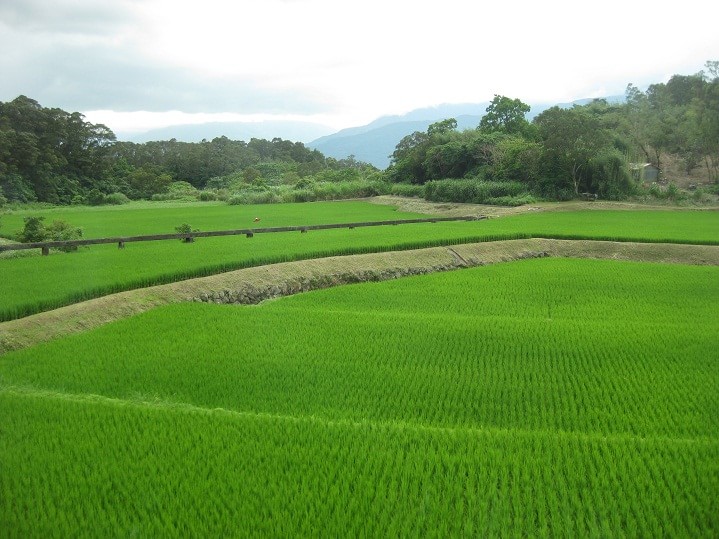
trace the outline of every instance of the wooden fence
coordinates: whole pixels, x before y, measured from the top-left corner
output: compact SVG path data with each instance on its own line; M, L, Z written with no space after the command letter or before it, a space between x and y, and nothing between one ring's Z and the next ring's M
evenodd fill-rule
M196 232L119 237L101 238L59 241L8 244L0 245L0 252L16 250L40 249L43 255L49 254L49 248L74 248L81 246L116 243L119 248L124 248L126 243L147 241L170 240L183 240L191 243L195 238L208 237L244 235L250 239L254 234L298 231L304 233L309 231L346 228L351 229L364 227L457 221L470 221L486 219L486 215L477 217L443 217L416 219L347 223L277 227Z

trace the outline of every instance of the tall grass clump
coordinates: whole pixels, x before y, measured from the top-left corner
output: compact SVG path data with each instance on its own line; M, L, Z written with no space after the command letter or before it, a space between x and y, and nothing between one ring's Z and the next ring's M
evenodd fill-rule
M535 200L524 183L513 181L489 181L478 179L449 179L447 180L434 180L426 183L424 189L424 195L427 200L438 202L454 202L483 204L506 205L512 206L524 204Z
M249 204L300 203L307 202L344 200L358 198L364 198L391 193L391 184L383 181L359 179L358 180L329 182L321 181L309 181L302 180L293 186L285 185L266 185L259 187L248 187L235 192L228 200L229 205Z

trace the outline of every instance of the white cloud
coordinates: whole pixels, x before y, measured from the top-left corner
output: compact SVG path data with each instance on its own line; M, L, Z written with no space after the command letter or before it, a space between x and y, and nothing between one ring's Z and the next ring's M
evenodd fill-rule
M199 118L198 114L270 115L275 118L322 118L322 123L341 126L365 122L383 114L400 113L419 107L451 102L482 102L499 93L531 102L555 102L622 92L629 82L639 85L666 80L672 73L692 74L719 52L719 36L713 27L719 8L694 0L687 0L670 11L654 2L609 0L595 5L564 1L487 3L465 0L434 2L399 0L206 0L192 3L167 0L125 0L100 3L87 0L5 0L0 6L0 71L11 75L0 79L0 100L10 100L22 92L43 104L84 111L154 112L154 121L171 120L173 111L183 111L185 119ZM140 122L140 113L123 117Z
M336 123L337 117L321 114L308 115L304 114L242 114L226 112L222 113L189 113L177 110L161 112L140 111L122 112L110 110L93 110L84 112L85 119L91 123L109 125L113 126L113 130L127 134L136 133L167 126L180 125L193 125L206 123L227 122L255 123L270 122L307 122L316 124L320 126L324 125L338 129L346 125L344 122Z

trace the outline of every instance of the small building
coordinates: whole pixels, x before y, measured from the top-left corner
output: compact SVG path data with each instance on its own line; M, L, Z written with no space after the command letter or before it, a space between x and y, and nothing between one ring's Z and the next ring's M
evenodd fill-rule
M642 182L649 182L649 183L658 181L659 177L659 169L650 163L630 163L630 169L635 180Z

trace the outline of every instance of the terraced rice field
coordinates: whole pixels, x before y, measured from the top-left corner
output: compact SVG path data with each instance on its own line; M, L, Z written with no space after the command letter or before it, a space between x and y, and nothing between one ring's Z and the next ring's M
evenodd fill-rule
M719 240L719 213L711 211L641 211L593 211L583 212L536 213L483 221L408 225L349 230L343 229L307 233L268 234L249 239L244 237L204 238L192 244L169 241L128 244L122 251L113 245L94 246L64 255L0 260L0 322L115 292L269 263L326 256L397 250L502 239L537 237L612 239L660 242L718 244ZM261 227L398 219L422 217L416 214L400 214L389 207L360 202L325 203L252 206L167 206L72 210L48 210L47 221L61 217L85 229L85 238L174 232L174 227L186 222L201 230L248 228L255 226L253 216L262 214ZM19 228L27 211L4 216L0 234Z
M0 356L0 528L18 535L124 535L419 536L667 536L715 537L719 532L719 268L608 261L540 259L307 293L250 307L186 304L169 306L80 335Z

